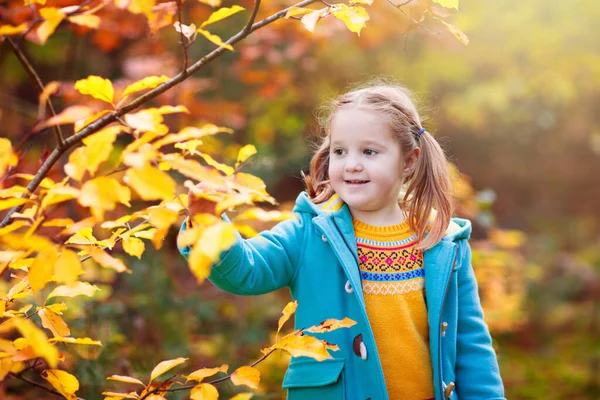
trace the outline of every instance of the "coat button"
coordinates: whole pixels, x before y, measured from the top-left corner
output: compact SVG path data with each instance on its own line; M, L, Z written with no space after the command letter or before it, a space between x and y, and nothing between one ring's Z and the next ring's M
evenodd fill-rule
M442 324L441 333L442 331L442 336L445 336L448 325L448 323L447 322L443 322Z
M353 343L353 349L354 353L362 359L365 360L367 359L367 350L365 345L362 339L362 334L359 334L354 338Z
M351 285L349 280L348 280L345 285L345 291L348 293L353 293L353 289Z
M446 387L444 393L445 398L448 399L450 398L453 392L455 387L455 383L454 382L450 382Z
M327 240L325 236L323 234L321 238L324 242L327 242Z

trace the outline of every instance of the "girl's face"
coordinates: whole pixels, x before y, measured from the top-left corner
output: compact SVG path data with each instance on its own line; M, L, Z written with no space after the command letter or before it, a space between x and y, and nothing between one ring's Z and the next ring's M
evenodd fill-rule
M349 207L354 218L373 225L388 225L400 223L404 218L398 203L398 198L403 179L403 172L407 166L399 142L392 135L387 118L375 112L355 108L339 110L333 117L330 127L331 143L330 148L329 175L333 189ZM411 155L410 165L417 158Z

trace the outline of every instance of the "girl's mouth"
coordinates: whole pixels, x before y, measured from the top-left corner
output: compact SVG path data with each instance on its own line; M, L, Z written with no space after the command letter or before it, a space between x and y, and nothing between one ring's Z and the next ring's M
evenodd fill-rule
M359 185L368 183L370 181L364 180L346 180L344 181L346 184L355 185Z

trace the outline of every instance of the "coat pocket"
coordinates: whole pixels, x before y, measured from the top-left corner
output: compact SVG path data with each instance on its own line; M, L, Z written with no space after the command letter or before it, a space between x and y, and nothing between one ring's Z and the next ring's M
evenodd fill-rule
M329 359L320 362L315 360L306 360L292 361L289 366L283 381L282 387L288 390L288 400L312 400L329 399L336 400L345 398L345 394L343 372L345 363L345 359Z

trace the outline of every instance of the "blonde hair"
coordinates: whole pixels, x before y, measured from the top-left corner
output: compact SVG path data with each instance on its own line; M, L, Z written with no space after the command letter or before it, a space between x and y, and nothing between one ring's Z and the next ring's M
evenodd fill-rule
M331 104L324 109L325 113L319 121L325 134L310 162L310 174L304 177L308 195L317 204L326 201L335 193L330 183L328 174L330 151L330 124L333 117L339 110L357 107L380 113L389 118L389 126L394 137L399 141L403 154L407 154L418 146L422 150L413 170L405 177L406 191L400 200L402 207L407 213L410 226L418 236L418 249L430 249L442 239L449 225L453 210L450 178L446 156L436 139L427 131L417 134L422 127L421 121L409 90L399 85L384 83L377 83L345 93L333 100ZM436 210L433 222L429 222L434 209Z

